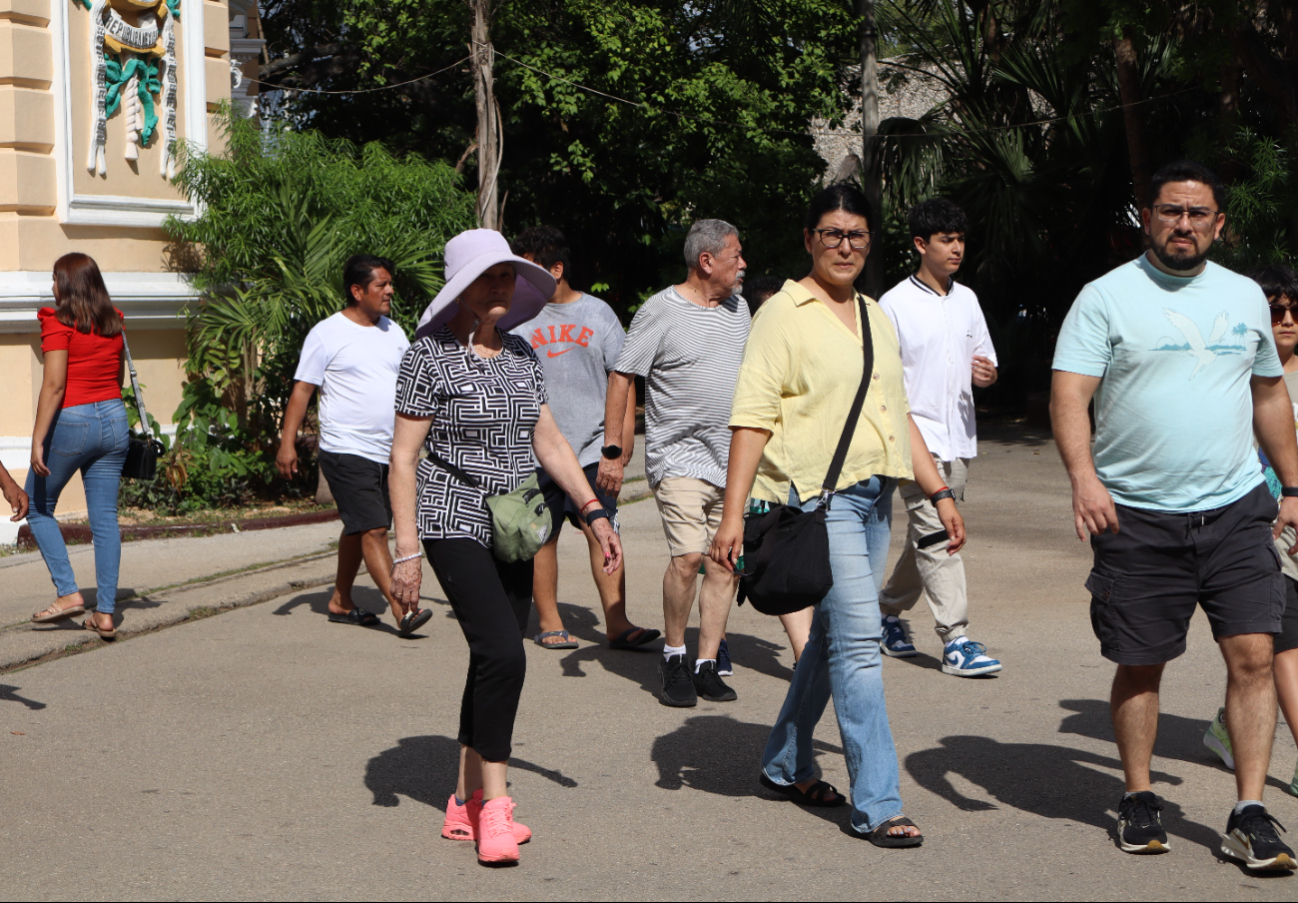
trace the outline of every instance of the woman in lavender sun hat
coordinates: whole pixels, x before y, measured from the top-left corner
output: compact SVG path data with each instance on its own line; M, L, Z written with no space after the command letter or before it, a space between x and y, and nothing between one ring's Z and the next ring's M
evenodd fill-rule
M461 757L457 787L448 802L442 837L477 842L480 862L509 865L519 860L518 844L531 839L531 830L513 821L513 802L507 794L507 765L526 663L523 635L531 609L532 560L505 562L494 556L488 497L512 492L534 473L536 459L574 501L598 537L609 574L621 566L622 548L571 447L562 436L547 405L541 367L527 341L505 332L505 324L530 320L554 291L555 282L546 270L512 254L502 234L481 228L456 235L446 246L447 284L425 311L414 342L403 359L397 384L396 415L389 482L396 532L396 552L392 575L392 594L404 606L418 605L422 573L420 543L469 643L470 659L460 718ZM421 445L430 453L420 461Z

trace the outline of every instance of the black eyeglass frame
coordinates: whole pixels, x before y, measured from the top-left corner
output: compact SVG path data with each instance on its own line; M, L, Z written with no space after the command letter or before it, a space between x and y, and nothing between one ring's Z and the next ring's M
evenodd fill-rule
M819 242L827 249L839 249L844 239L848 240L850 247L854 250L867 250L871 244L873 232L856 230L846 233L836 229L814 229L808 230L817 235ZM832 244L826 241L825 233L834 233L839 236L838 240ZM864 244L858 246L852 240L852 236L864 235Z

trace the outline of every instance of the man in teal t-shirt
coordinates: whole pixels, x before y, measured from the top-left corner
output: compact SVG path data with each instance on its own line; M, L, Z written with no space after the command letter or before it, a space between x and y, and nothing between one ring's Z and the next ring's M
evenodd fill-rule
M1152 204L1141 211L1150 251L1084 287L1063 324L1056 347L1052 396L1054 434L1072 483L1074 516L1079 539L1090 533L1095 565L1085 585L1091 594L1091 620L1103 656L1117 664L1110 705L1128 791L1118 804L1120 846L1129 853L1164 853L1170 848L1158 814L1163 806L1150 789L1149 765L1157 729L1159 688L1164 665L1184 652L1189 623L1198 605L1203 607L1228 669L1227 698L1239 800L1228 819L1222 851L1255 869L1292 869L1298 864L1261 803L1276 721L1271 635L1280 631L1285 589L1272 539L1285 524L1298 524L1298 449L1265 297L1254 282L1205 260L1224 225L1224 188L1208 168L1185 160L1165 167L1151 181ZM1279 513L1266 485L1251 441L1254 434L1286 488ZM1096 433L1093 452L1087 406L1094 398Z

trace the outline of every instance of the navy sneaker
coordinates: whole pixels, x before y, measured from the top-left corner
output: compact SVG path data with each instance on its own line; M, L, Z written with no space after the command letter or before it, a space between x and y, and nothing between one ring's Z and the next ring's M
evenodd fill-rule
M1123 798L1119 805L1118 838L1121 849L1129 853L1148 854L1161 854L1170 850L1166 833L1162 827L1159 813L1164 807L1152 791L1142 791Z
M881 646L884 654L893 657L911 657L917 654L916 649L909 640L904 626L896 615L889 615L884 617L882 624L883 633Z
M1223 854L1243 861L1249 869L1273 871L1292 870L1298 866L1294 851L1281 841L1275 828L1285 829L1263 806L1254 804L1245 807L1241 813L1232 812L1229 818L1221 849Z
M733 676L733 667L728 648L727 640L724 637L720 642L719 648L716 660L716 673L720 676Z
M1002 663L986 655L986 648L984 644L973 642L963 636L945 644L942 668L943 673L963 677L973 677L1002 671Z

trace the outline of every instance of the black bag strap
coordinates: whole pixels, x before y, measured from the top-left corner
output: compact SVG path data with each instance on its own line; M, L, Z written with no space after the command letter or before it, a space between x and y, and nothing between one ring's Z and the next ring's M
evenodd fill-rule
M477 479L467 472L457 466L442 458L430 450L427 453L428 459L438 466L447 471L463 482L474 488L481 488L480 483Z
M858 293L856 297L860 314L862 344L864 357L862 378L823 485L821 497L824 504L834 494L860 415L872 376L874 359L871 329L864 297Z
M121 333L123 341L124 352L132 384L133 394L139 417L141 429L149 441L154 439L146 410L137 374L130 351L124 328Z

